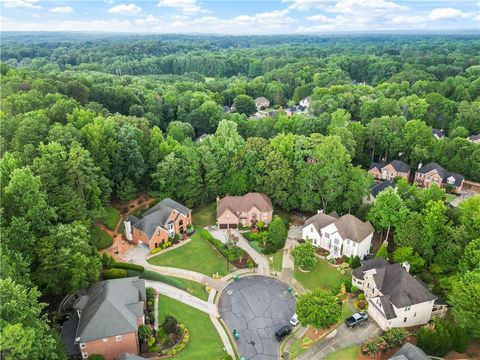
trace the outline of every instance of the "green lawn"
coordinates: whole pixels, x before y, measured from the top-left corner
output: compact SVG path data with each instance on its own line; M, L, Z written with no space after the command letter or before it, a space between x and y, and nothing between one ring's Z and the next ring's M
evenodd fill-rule
M97 248L99 250L105 249L106 248L112 245L113 241L112 237L106 232L98 227L94 226L91 230L91 244Z
M200 208L194 209L192 212L192 220L194 225L202 227L214 225L216 224L216 203L212 203Z
M156 256L149 259L148 262L153 265L173 267L181 268L202 273L209 276L217 272L221 275L227 275L227 260L209 243L201 236L199 231L196 231L189 243L178 248Z
M317 262L313 270L307 273L304 273L298 270L298 267L295 267L294 274L295 279L301 283L305 288L309 290L313 290L316 288L321 288L328 289L332 290L338 288L343 281L351 279L351 270L347 268L345 276L341 274L326 261L321 259L317 259Z
M179 322L184 323L190 332L190 340L185 349L172 358L179 360L191 360L202 359L221 360L225 355L222 342L219 335L211 322L209 315L203 312L178 301L172 299L161 294L158 299L159 313L159 324L163 323L166 315L174 316Z
M358 356L358 346L354 345L343 349L341 349L327 355L324 359L327 360L357 360Z
M446 194L446 202L449 203L453 200L456 199L456 196L452 194Z
M104 220L104 223L109 229L114 230L119 220L120 216L120 211L115 208L111 207L107 207L106 210L107 214Z
M281 272L282 270L283 257L284 253L284 248L280 249L275 253L271 255L267 255L270 261L270 257L273 257L273 269L278 272Z

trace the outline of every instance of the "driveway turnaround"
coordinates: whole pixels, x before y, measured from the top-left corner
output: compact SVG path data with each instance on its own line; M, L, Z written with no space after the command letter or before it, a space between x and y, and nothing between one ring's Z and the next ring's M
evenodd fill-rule
M293 297L288 291L288 286L279 280L263 276L246 276L228 285L223 291L218 304L219 312L232 333L235 328L239 333L238 345L240 356L244 356L248 360L273 360L278 358L278 349L280 343L275 340L274 334L281 326L289 324L290 319L294 313L295 301Z

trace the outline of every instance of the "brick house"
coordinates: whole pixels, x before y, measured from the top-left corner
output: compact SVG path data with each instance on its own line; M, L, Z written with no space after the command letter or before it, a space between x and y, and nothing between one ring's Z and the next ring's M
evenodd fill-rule
M375 179L380 180L386 180L390 181L398 177L405 178L408 182L410 174L410 166L404 162L399 160L394 160L389 163L382 163L384 162L377 163L373 162L370 166L368 171Z
M254 226L259 220L267 224L272 221L273 211L273 207L270 199L267 195L260 193L249 193L242 196L227 196L221 199L217 199L217 223L220 229L236 228L240 225L245 226Z
M145 243L151 250L166 242L176 234L184 234L188 226L192 224L191 210L169 198L166 198L143 214L140 218L130 215L124 220L126 239L137 244L141 242Z
M138 326L146 324L144 313L146 306L146 298L145 281L135 277L128 278L116 279L101 281L91 285L83 295L79 296L73 305L74 310L70 319L63 324L61 335L67 349L67 353L70 358L81 358L85 359L94 354L102 354L106 360L116 360L124 353L139 354Z
M365 297L369 304L368 313L384 331L395 327L408 327L426 324L435 316L443 316L446 310L446 304L442 303L425 285L410 274L408 263L398 264L391 264L383 258L376 258L368 260L361 261L361 266L352 271L352 284L365 292Z
M464 182L464 178L461 174L449 172L442 167L438 164L433 162L425 165L420 164L418 169L415 174L415 184L422 187L431 187L435 183L440 187L447 189L454 193L459 193L461 190Z

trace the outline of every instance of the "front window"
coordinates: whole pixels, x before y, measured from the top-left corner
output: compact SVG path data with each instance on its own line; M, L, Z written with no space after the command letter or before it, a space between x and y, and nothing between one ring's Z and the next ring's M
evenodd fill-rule
M327 238L331 238L330 237L328 233L325 233L325 237Z
M88 353L86 352L82 352L82 356L84 359L88 358Z
M117 335L116 337L116 341L120 342L121 340L122 342L123 337L122 339L122 335Z
M337 246L339 244L339 240L337 239L335 239L334 242Z
M80 343L80 347L81 349L85 349L86 347L86 343Z

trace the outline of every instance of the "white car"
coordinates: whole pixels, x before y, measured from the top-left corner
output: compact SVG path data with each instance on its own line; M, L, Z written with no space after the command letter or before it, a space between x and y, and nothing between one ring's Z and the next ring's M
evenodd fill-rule
M295 313L290 320L290 324L294 326L296 326L297 325L299 321L298 320L297 314Z

